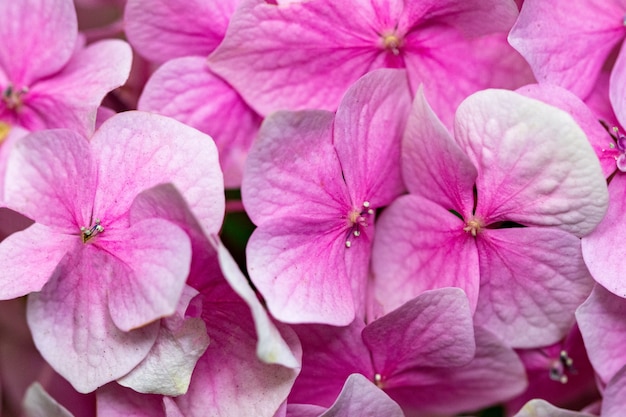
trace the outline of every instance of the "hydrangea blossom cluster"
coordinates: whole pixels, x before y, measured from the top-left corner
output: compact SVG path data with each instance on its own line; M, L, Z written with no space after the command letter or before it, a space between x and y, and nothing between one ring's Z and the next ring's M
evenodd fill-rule
M617 417L626 415L626 300L625 259L626 159L625 2L518 0L222 0L0 0L0 311L0 415L34 417L308 417L391 416Z

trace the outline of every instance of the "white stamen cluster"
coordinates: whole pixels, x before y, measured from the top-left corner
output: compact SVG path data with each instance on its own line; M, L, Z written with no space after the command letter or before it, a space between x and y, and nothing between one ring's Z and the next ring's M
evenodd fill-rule
M99 233L105 232L104 231L104 227L100 224L100 220L99 219L95 219L95 221L94 225L89 228L85 227L81 227L80 230L83 243L85 243L94 237Z
M373 215L374 211L371 207L370 202L366 201L362 203L362 208L360 211L354 210L348 214L348 219L351 224L351 228L347 237L345 243L346 248L350 248L352 244L351 237L359 237L361 234L361 227L368 227L368 220L369 216Z

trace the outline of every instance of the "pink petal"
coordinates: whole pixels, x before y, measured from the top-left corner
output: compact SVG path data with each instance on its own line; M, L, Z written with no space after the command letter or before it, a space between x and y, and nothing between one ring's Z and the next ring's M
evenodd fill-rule
M224 37L230 18L234 11L238 0L229 0L209 3L197 0L186 1L178 0L128 0L125 10L125 32L133 46L142 55L152 61L161 63L174 58L193 55L208 55L217 47Z
M421 89L415 99L402 144L402 162L403 174L407 187L411 193L419 195L448 209L454 209L466 218L471 216L474 202L473 189L477 174L476 169L456 143L430 107Z
M480 262L481 284L475 322L501 336L510 346L518 348L531 348L553 344L563 338L571 328L574 320L573 313L590 293L593 282L583 262L579 238L557 229L535 228L486 229L477 238Z
M576 316L585 344L590 361L601 380L606 383L615 376L625 363L625 357L622 348L626 342L626 324L623 319L626 312L626 300L611 293L601 286L597 284L590 296L576 311Z
M475 353L475 347L472 316L466 294L459 288L443 288L424 292L404 305L369 324L362 332L363 341L370 351L375 370L383 378L381 383L386 388L392 388L396 385L394 380L396 376L412 372L419 373L421 368L454 367L465 365L471 361Z
M121 386L116 383L112 383L100 388L97 392L97 417L166 417L163 407L162 396L140 394L130 389Z
M49 130L33 133L16 143L8 159L5 182L5 198L7 206L39 223L50 227L59 232L75 235L79 235L81 226L89 226L96 182L95 169L87 139L69 130Z
M337 325L346 325L354 319L355 310L352 292L352 286L347 274L344 258L347 250L357 249L356 247L347 249L345 245L345 230L336 225L336 221L309 221L286 219L279 219L275 222L269 222L256 229L250 238L246 247L248 269L252 282L263 296L272 315L279 320L290 323L316 322ZM362 287L366 282L361 282L357 284Z
M155 219L147 219L132 225L129 229L117 230L107 230L98 238L97 245L112 256L116 261L125 266L126 273L117 275L109 284L108 293L111 318L117 327L124 331L128 331L174 313L188 275L191 261L191 246L188 236L178 227L166 221Z
M17 126L13 126L0 122L0 206L4 198L4 183L6 172L6 168L9 156L13 147L16 142L28 134L29 132Z
M369 73L361 78L348 89L338 108L334 125L334 143L342 168L342 172L350 193L353 204L361 204L366 198L377 207L386 206L405 189L401 179L400 162L400 143L410 108L410 94L405 72L400 70L382 69Z
M108 217L110 222L125 217L132 202L138 193L159 184L171 182L182 194L206 233L215 233L221 228L224 212L223 178L219 166L217 153L212 140L206 135L177 121L163 116L140 112L121 113L106 121L94 135L91 141L98 164L99 192L95 195L94 216Z
M526 404L514 417L595 417L593 415L581 412L568 410L556 407L544 400L540 399L533 399Z
M623 231L625 226L623 214L626 207L626 176L618 172L612 179L609 185L610 191L609 207L605 217L595 230L589 235L582 239L582 249L585 262L594 279L608 290L621 297L626 298L626 286L623 279L623 272L626 265L626 259L616 250L626 243Z
M89 137L94 132L97 109L106 94L125 83L130 72L132 56L129 44L118 40L106 40L91 45L75 54L66 66L58 74L32 84L26 97L24 106L18 114L19 122L28 129L35 130L58 128L69 128Z
M389 388L385 390L392 399L400 404L407 415L454 414L467 410L484 408L510 398L524 391L527 383L523 365L513 350L505 346L499 337L479 327L474 327L476 339L476 354L473 360L466 365L460 367L434 368L400 376L404 381L405 386Z
M27 85L36 79L45 77L55 73L63 67L74 51L78 31L76 14L74 8L73 2L69 0L27 0L16 2L1 2L0 7L0 15L3 19L3 24L0 28L0 38L3 44L0 54L0 65L14 84L21 86Z
M529 62L539 82L556 84L569 90L581 98L585 98L591 90L605 60L616 44L624 37L623 18L624 11L622 1L614 0L603 2L584 0L577 1L574 8L569 0L560 0L549 2L539 0L525 0L518 19L510 32L509 41Z
M3 272L0 278L0 299L10 299L22 296L33 292L40 291L53 275L57 267L67 252L77 248L80 243L79 237L58 233L48 227L35 223L23 231L17 232L4 239L0 245L0 264Z
M608 195L600 165L584 133L568 114L556 108L506 90L487 90L472 95L459 106L455 123L455 139L466 152L478 170L477 186L478 190L478 203L476 211L488 223L507 220L527 225L555 226L580 236L587 234L599 223L605 212Z
M84 393L92 391L101 386L126 374L144 358L151 348L157 336L158 323L129 332L120 331L111 320L107 300L107 288L120 272L120 264L112 263L109 256L92 245L84 245L81 250L68 253L55 272L53 276L41 292L31 294L28 300L27 318L37 348L54 369L71 383L77 391Z
M352 416L369 417L376 417L380 416L391 417L404 417L402 410L398 404L394 402L391 398L361 374L356 373L349 376L346 381L341 392L334 404L325 412L318 417L348 417Z
M147 83L140 98L138 106L140 110L156 112L171 117L210 135L216 141L226 187L236 188L240 186L244 162L251 144L257 133L261 122L260 117L247 105L233 88L211 72L206 65L206 59L201 57L187 57L168 61L155 72Z
M453 286L464 289L469 298L472 311L476 308L479 282L478 254L471 235L463 230L464 224L460 219L440 206L418 196L410 195L401 197L385 210L378 221L372 256L372 264L376 298L383 306L385 312L389 312L427 290Z
M626 367L624 367L614 376L607 386L604 395L604 400L602 404L601 415L604 417L621 417L626 406Z
M23 410L26 417L75 417L67 409L60 404L46 392L39 382L34 382L27 390L23 400Z
M622 126L626 126L626 100L623 95L626 94L626 78L623 73L626 71L626 52L623 45L618 55L610 76L610 88L609 90L610 100L616 116Z

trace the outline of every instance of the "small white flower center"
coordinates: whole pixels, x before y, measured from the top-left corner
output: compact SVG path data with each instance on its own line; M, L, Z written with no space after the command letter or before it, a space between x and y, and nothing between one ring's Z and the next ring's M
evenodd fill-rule
M479 219L476 218L472 218L472 219L468 221L463 229L466 233L471 233L472 236L476 237L479 232L481 231L484 226L483 222Z
M370 202L366 201L362 205L362 209L353 209L349 212L347 216L347 220L349 228L348 234L346 238L345 245L348 248L350 248L352 244L352 238L361 236L361 229L368 226L368 222L370 217L374 214L374 210L371 207Z
M82 242L86 243L100 233L104 233L104 227L100 223L100 219L95 219L94 223L90 228L84 227L80 227Z
M563 384L567 383L569 379L567 374L575 374L576 371L573 365L573 359L569 357L567 351L563 350L560 353L558 360L554 360L550 368L550 378Z

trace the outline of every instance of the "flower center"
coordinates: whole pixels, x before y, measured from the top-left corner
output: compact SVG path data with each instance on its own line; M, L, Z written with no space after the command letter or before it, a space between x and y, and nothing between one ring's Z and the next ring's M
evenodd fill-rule
M7 138L10 132L11 128L12 127L8 124L3 122L0 122L0 144Z
M549 371L551 380L558 381L565 385L568 381L568 374L576 374L577 372L573 365L573 359L569 357L566 350L562 350L559 355L558 359L553 361Z
M626 136L622 133L621 133L617 127L613 127L613 132L612 136L615 142L611 142L608 149L602 149L603 153L605 153L614 157L616 161L616 165L618 170L622 172L626 172Z
M465 227L462 229L467 233L471 233L472 236L476 237L479 232L481 231L484 226L483 222L479 219L474 217L466 223Z
M383 389L384 385L382 376L380 373L376 373L374 376L374 382L377 387L381 389Z
M391 33L381 35L382 37L382 44L383 48L387 50L397 57L400 53L400 49L403 43L402 38L396 34L395 30Z
M13 86L13 84L8 84L8 86L3 90L1 95L3 100L8 108L12 110L18 110L22 107L23 103L23 97L28 93L29 89L28 87L22 87L18 89Z
M371 207L370 202L366 201L362 204L362 209L354 209L349 212L347 218L350 229L346 238L345 245L348 248L350 248L352 244L351 237L359 237L361 234L361 229L368 226L368 221L370 217L374 214L374 210Z
M82 242L86 243L98 234L104 232L104 227L100 223L100 219L95 219L94 223L90 228L84 227L80 227Z

